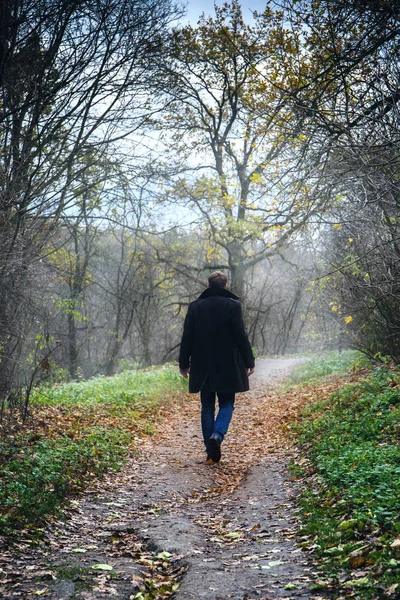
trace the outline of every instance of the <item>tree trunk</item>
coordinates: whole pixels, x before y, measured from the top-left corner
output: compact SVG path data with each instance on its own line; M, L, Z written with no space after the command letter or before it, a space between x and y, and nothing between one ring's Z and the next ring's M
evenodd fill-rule
M69 371L71 379L77 379L78 357L77 339L75 319L73 314L68 314L68 339L69 361Z

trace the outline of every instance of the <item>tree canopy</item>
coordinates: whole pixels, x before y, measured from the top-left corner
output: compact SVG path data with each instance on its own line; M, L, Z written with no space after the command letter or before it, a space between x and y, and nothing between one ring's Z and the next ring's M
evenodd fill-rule
M269 8L250 26L244 22L240 3L234 2L221 8L215 6L216 18L202 16L197 28L189 26L174 32L168 46L168 86L166 92L169 98L168 111L161 126L167 128L182 171L186 167L186 174L178 174L168 192L169 200L188 205L195 210L203 222L211 246L216 247L217 264L230 270L232 287L241 296L245 296L245 272L253 265L278 251L323 203L323 199L314 197L309 187L304 186L299 175L300 165L296 151L302 139L301 130L293 122L293 111L285 86L293 86L297 77L293 67L300 58L292 33L285 29L283 13Z

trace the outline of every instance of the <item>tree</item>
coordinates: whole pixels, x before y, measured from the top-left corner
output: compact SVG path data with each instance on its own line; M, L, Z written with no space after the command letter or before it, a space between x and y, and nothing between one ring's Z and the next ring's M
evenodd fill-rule
M326 238L329 252L324 252L326 277L322 279L326 298L342 330L347 332L351 343L371 355L387 353L398 362L400 356L399 291L399 160L400 72L398 62L400 47L400 25L397 2L360 2L321 0L317 2L292 2L289 7L292 22L307 21L308 31L305 35L305 52L310 56L307 80L292 94L294 113L304 129L306 141L304 152L309 162L320 166L320 180L324 188L328 180L331 211L322 218L321 236Z
M87 287L94 282L91 273L91 262L96 250L96 241L99 236L98 227L96 227L96 217L104 207L101 201L101 196L104 191L103 171L111 172L112 164L101 160L95 161L91 153L81 158L78 167L83 159L88 166L77 178L74 189L76 197L72 214L59 217L58 240L54 240L47 247L46 259L53 267L64 286L60 286L60 297L57 302L60 312L65 314L67 322L67 335L61 334L61 338L65 337L68 350L68 368L71 379L76 379L80 367L77 329L87 322L87 317L82 313Z
M79 160L93 148L95 160L109 147L139 128L151 113L148 98L149 82L159 68L161 45L171 19L177 14L169 0L3 0L0 5L0 190L0 237L2 249L0 257L0 393L5 393L11 383L24 336L18 324L29 303L29 273L32 263L39 260L50 233L62 215L74 206L77 196L76 190L83 172L91 166L90 162Z
M294 85L293 64L300 59L292 35L285 27L281 12L267 8L264 14L256 16L256 26L245 25L239 3L235 1L220 8L215 6L216 18L201 18L197 28L188 27L175 31L168 46L169 100L164 126L171 132L181 175L175 178L167 194L168 200L189 206L206 226L211 249L222 249L221 263L204 265L211 268L222 267L231 270L231 288L240 296L245 296L245 274L249 268L277 252L309 219L314 212L322 207L324 197L313 195L311 186L305 187L298 176L292 177L291 169L296 167L296 148L301 140L301 131L291 126L291 110L286 92L281 91L280 80L286 79L290 87Z
M374 177L370 165L365 170L360 163L357 177L351 179L340 182L346 184L345 194L331 211L331 218L335 222L325 234L326 246L324 253L325 267L322 280L325 295L350 344L373 356L387 355L400 362L400 224L399 220L400 200L398 189L398 175L386 169L377 168Z

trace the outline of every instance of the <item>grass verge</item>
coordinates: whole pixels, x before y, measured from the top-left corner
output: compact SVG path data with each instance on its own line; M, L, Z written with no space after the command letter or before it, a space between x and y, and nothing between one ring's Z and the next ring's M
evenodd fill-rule
M314 549L320 560L322 578L316 585L316 589L327 589L336 598L348 598L371 599L400 597L400 381L400 371L380 367L363 376L361 380L339 388L325 399L310 404L304 409L302 419L294 426L302 456L292 466L292 473L302 480L301 509L300 513L303 522L301 545ZM321 360L320 372L326 368ZM318 397L318 388L314 389L314 397Z
M313 357L309 359L295 368L289 377L286 386L292 386L296 384L314 383L325 379L332 376L341 376L351 371L355 371L369 364L366 358L357 351L348 350L340 353L336 351L326 352L323 357L319 356Z
M16 528L35 528L49 515L58 511L68 497L84 488L92 480L111 470L117 470L128 457L140 435L153 433L156 422L165 407L176 401L177 393L184 390L185 384L176 369L168 367L143 371L126 372L114 377L99 377L83 382L77 382L36 390L32 397L31 407L34 417L26 426L22 426L0 442L0 532L10 534Z

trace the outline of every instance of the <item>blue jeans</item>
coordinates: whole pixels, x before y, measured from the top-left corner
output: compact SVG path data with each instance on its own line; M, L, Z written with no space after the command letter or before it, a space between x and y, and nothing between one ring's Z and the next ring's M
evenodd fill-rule
M216 392L211 390L208 378L200 391L201 407L201 421L204 444L208 453L208 440L213 433L218 435L222 443L226 433L227 433L234 409L235 393L223 393L217 392L219 407L218 413L215 420L215 408Z

